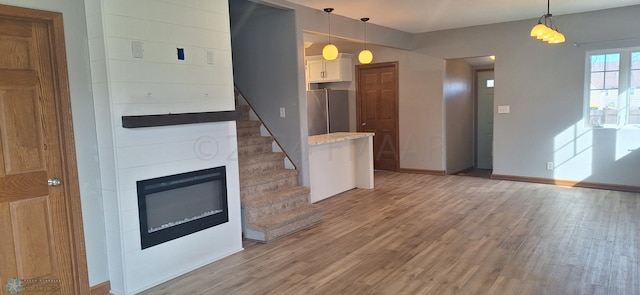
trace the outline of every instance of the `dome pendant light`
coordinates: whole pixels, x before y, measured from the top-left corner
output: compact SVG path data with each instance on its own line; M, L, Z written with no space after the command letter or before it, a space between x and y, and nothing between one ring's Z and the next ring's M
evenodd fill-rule
M364 24L364 50L362 50L359 54L358 59L361 64L367 64L371 63L373 59L373 55L371 51L367 49L366 44L367 46L366 31L366 22L369 21L369 18L361 18L361 22L362 20Z
M335 9L331 8L325 8L324 11L327 12L329 20L329 44L325 45L322 51L322 55L325 60L335 60L338 56L339 52L337 48L334 44L331 43L331 22L330 13Z
M558 31L553 21L552 15L550 12L550 0L548 0L547 13L542 15L538 20L538 24L533 27L530 33L530 36L552 44L564 43L566 41L564 35Z

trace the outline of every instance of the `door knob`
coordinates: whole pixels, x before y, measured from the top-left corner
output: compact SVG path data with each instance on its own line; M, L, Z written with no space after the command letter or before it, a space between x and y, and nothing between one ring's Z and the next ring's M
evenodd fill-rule
M60 179L54 177L48 179L48 186L55 187L61 186L62 182Z
M360 125L365 126L366 126L366 122L364 122Z

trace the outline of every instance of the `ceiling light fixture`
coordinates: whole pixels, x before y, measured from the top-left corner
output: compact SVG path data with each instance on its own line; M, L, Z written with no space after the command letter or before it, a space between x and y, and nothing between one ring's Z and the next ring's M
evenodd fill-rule
M565 43L565 36L558 31L553 21L552 15L550 12L550 0L548 0L547 13L542 15L538 20L538 24L533 27L530 33L530 36L535 38L540 39L551 44Z
M361 20L364 24L364 50L362 50L359 54L358 59L361 64L367 64L371 63L373 59L373 55L371 51L367 49L366 44L367 46L366 29L366 22L370 20L369 18L361 18Z
M339 52L337 48L334 44L331 43L331 20L330 16L331 12L335 9L331 8L325 8L324 11L327 12L329 21L329 43L323 47L322 54L323 58L326 60L335 60L338 56Z

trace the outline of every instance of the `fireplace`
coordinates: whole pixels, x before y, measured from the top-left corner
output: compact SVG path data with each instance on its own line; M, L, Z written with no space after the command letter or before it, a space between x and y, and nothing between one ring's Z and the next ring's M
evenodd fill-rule
M144 249L224 223L229 221L227 204L226 170L224 166L138 181L137 180L138 203L140 224L141 246Z

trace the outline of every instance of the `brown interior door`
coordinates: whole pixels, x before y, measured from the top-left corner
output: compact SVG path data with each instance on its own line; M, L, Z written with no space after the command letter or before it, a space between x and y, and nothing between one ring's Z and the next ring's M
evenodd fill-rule
M64 108L63 98L68 102L68 97L62 94L66 86L66 64L60 66L59 48L55 42L63 42L54 38L53 17L61 20L59 15L5 6L0 6L0 90L0 282L3 292L22 294L87 294L86 265L83 270L84 248L76 245L83 245L79 212L71 213L79 202L77 191L77 175L68 171L69 166L75 171L74 150L66 147L64 143L73 141L66 132L70 117L63 118ZM41 15L46 19L37 19Z
M364 65L356 66L357 94L357 119L358 131L375 133L373 141L374 163L374 169L395 171L399 170L398 105L398 62L393 62Z

